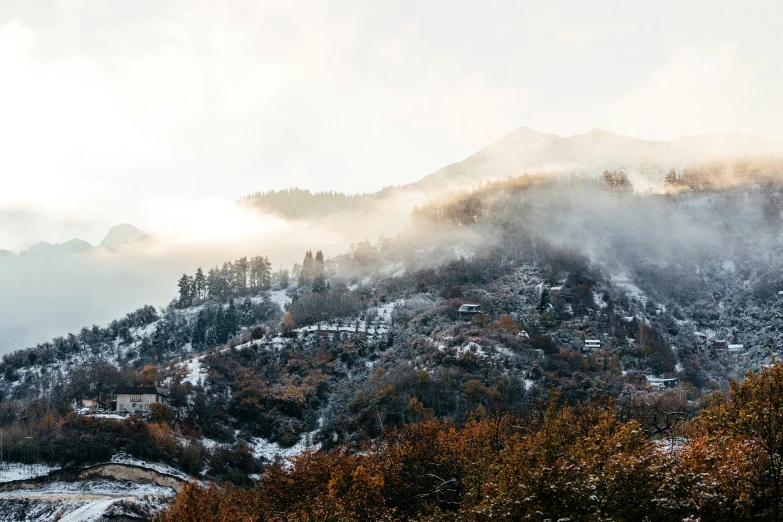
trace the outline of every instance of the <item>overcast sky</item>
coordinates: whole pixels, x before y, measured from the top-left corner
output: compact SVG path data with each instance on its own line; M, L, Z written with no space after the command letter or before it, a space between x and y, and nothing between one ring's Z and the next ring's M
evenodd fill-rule
M354 2L236 1L49 1L5 0L0 3L0 174L0 248L23 249L35 240L64 241L76 235L97 244L109 226L127 221L147 230L162 226L187 208L256 191L296 186L317 190L374 191L385 185L411 182L472 153L521 125L566 136L597 127L646 139L673 139L688 133L737 132L783 140L783 36L783 2L566 2L358 1Z

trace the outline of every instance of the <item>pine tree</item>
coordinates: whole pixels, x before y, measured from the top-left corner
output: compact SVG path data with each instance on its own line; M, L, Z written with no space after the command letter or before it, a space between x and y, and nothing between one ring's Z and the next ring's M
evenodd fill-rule
M299 276L299 288L306 288L312 284L314 273L314 261L312 251L308 250L305 255Z
M205 276L201 267L199 267L193 279L193 297L196 298L202 299L206 297L207 280Z
M178 282L179 291L179 295L178 306L181 308L188 306L192 303L192 278L184 273Z
M243 303L242 308L242 324L247 327L252 325L254 321L254 317L252 301L249 297L246 297Z
M271 280L271 264L268 259L268 257L256 256L250 261L250 274L251 286L254 291L258 291L262 289L266 289L270 286Z
M221 287L220 298L224 300L230 296L235 287L234 278L235 280L234 265L230 262L224 262L220 270Z
M247 257L243 257L235 261L233 266L234 272L234 285L237 293L242 294L247 288L249 269L249 265Z
M551 301L551 296L550 292L548 288L544 288L542 290L538 307L538 311L543 314L547 309Z
M205 346L207 335L207 319L204 310L199 310L191 336L191 344L194 349L200 349Z
M317 274L314 278L312 287L312 291L316 293L322 293L326 292L327 288L326 282L322 273L321 274Z
M239 320L238 313L233 299L230 299L225 313L226 330L227 334L226 341L237 332L238 328Z
M269 259L268 256L264 256L261 262L262 263L261 278L261 285L263 289L268 289L271 285L272 264Z
M207 293L208 297L215 298L219 298L219 274L216 266L209 269L207 277Z
M208 330L205 343L207 347L212 347L216 346L220 343L218 337L217 327L213 327Z
M215 326L214 328L216 340L216 344L222 344L228 341L228 326L226 320L225 313L222 307L219 307L216 313L215 318Z

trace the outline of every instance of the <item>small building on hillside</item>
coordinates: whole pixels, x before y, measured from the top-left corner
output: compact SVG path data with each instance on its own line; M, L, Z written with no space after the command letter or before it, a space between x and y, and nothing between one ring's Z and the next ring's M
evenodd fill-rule
M471 318L476 315L481 313L480 306L479 304L463 304L459 307L458 311L460 318Z
M93 399L82 399L81 401L81 405L83 408L87 408L91 410L91 411L95 411L99 406L98 401Z
M657 391L663 391L667 388L675 388L678 384L678 378L669 378L657 377L648 375L646 376L647 384L652 388Z
M168 405L169 399L169 394L167 390L153 386L147 387L119 387L115 390L116 398L116 412L148 412L150 408L150 404L157 403Z
M109 408L111 401L106 401L102 399L84 398L79 400L75 400L72 405L74 410L88 410L91 412L95 412L102 409Z
M601 345L601 341L597 339L585 339L584 342L583 352L589 352L595 349L600 349Z

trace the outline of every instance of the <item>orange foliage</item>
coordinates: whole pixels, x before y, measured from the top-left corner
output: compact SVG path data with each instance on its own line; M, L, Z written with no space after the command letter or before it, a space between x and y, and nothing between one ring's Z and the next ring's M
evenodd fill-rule
M779 460L783 435L783 365L778 365L733 386L728 400L714 403L674 441L651 441L636 420L621 422L611 404L561 406L555 393L549 404L536 406L524 416L478 414L462 423L432 419L418 399L407 404L411 413L418 412L422 421L387 431L361 453L346 445L327 453L308 451L292 460L289 466L279 464L269 467L252 491L187 486L169 509L158 517L159 522L202 520L313 521L399 521L492 520L669 521L698 520L725 521L780 520ZM465 383L470 394L489 390L478 381Z

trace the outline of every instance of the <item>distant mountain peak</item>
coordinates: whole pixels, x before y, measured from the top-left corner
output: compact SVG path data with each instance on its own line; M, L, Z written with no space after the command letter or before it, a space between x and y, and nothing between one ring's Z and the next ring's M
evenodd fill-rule
M68 253L75 254L87 252L93 249L93 247L89 242L76 238L75 238L63 243L58 243L52 244L44 241L40 241L32 246L26 251L22 252L22 254L43 255L51 254Z
M134 226L126 223L124 223L110 228L106 235L99 245L101 247L109 249L116 249L145 237L147 234Z
M703 134L666 141L645 140L622 135L604 129L594 128L586 132L566 137L536 131L523 125L463 160L445 167L419 181L416 185L430 187L446 187L454 183L478 183L491 179L500 179L525 173L570 174L584 174L597 175L606 169L633 168L644 174L646 188L662 188L664 174L671 168L680 169L688 164L718 157L757 155L783 156L783 144L757 136L734 134Z

